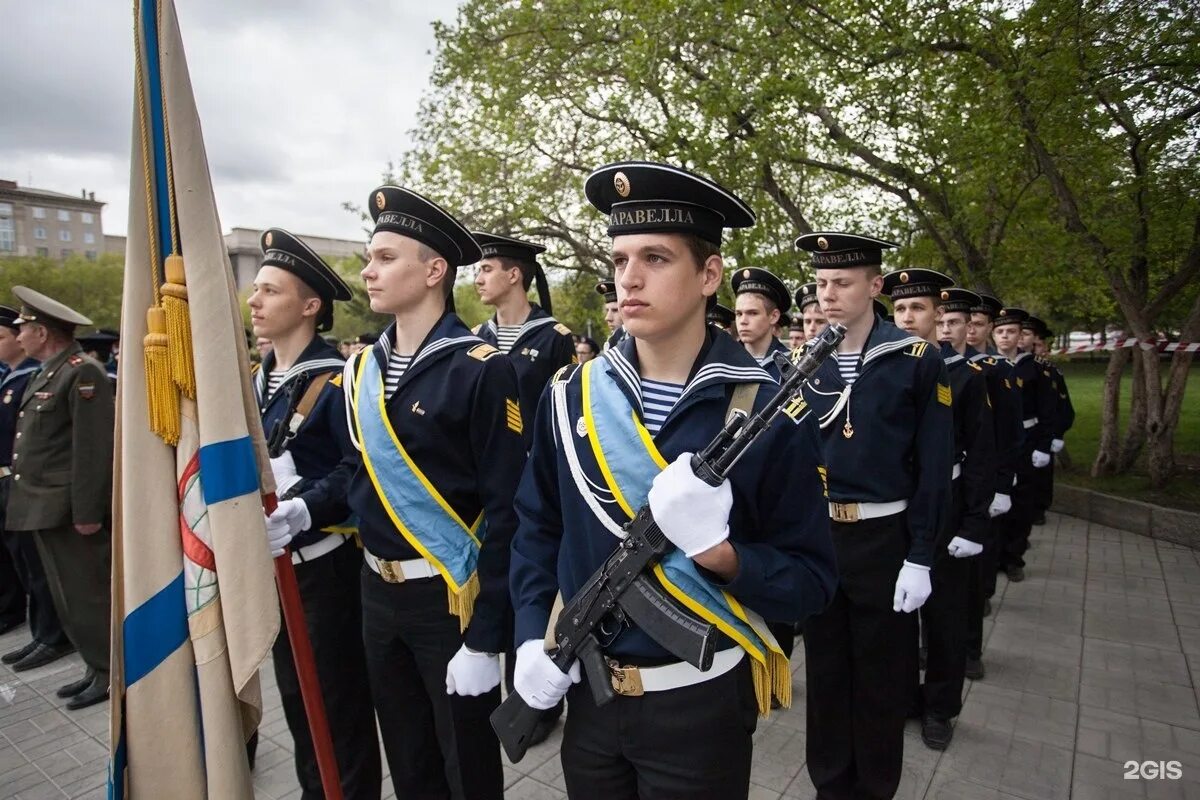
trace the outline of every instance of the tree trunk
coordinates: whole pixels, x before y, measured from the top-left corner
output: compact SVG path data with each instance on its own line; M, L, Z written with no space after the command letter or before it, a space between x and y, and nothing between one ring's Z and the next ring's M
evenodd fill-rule
M1129 351L1124 348L1118 348L1111 353L1106 371L1103 392L1099 449L1091 470L1092 477L1115 474L1119 459L1120 379L1129 356Z
M1145 381L1145 359L1149 357L1157 358L1157 352L1148 353L1136 347L1130 350L1132 360L1131 407L1129 421L1121 448L1115 472L1119 474L1131 469L1139 456L1146 438L1147 402L1147 391Z
M1174 471L1174 442L1191 364L1194 354L1185 352L1182 347L1175 352L1170 364L1165 392L1162 398L1161 428L1148 436L1148 469L1152 487L1161 488L1167 483ZM1185 345L1200 336L1200 294L1198 294L1181 331L1180 344ZM1157 351L1152 354L1157 359Z

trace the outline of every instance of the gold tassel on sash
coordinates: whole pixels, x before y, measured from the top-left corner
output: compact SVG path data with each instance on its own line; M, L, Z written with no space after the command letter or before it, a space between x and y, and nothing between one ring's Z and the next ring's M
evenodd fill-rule
M194 399L196 395L196 386L193 362L193 350L183 256L174 253L165 259L165 281L160 288L163 309L166 317L166 329L169 341L168 354L172 379L187 398Z
M468 581L462 586L459 592L455 593L451 587L447 585L449 612L459 617L460 623L460 632L465 632L473 614L474 606L480 592L478 572L472 574Z
M759 715L767 718L771 709L773 695L783 708L790 708L792 703L792 688L790 663L783 653L768 648L767 653L768 664L765 664L751 657L752 675Z
M166 315L162 308L155 306L147 310L147 334L144 338L144 358L149 424L150 430L172 446L178 443L180 436L180 411L178 390L171 376L168 354L168 341Z

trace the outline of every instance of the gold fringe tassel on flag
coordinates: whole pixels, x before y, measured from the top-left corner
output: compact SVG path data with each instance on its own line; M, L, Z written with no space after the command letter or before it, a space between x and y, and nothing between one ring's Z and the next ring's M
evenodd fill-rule
M180 410L178 390L171 376L168 352L168 341L166 314L162 308L155 306L147 310L147 334L144 338L144 359L149 422L150 430L172 446L177 444L181 435L180 422Z
M183 256L172 253L165 261L165 281L160 288L168 338L168 357L172 379L187 398L195 400L196 388L193 358L192 338Z

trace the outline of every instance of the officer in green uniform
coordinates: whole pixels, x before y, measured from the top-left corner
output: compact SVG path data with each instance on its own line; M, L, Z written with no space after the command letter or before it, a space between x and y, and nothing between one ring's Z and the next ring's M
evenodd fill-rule
M75 326L92 324L90 320L60 302L19 285L12 290L21 304L18 338L26 354L42 362L41 371L29 381L21 401L15 436L12 483L7 508L7 530L33 534L44 567L56 610L70 640L79 651L89 671L82 679L61 688L59 696L70 697L67 707L74 710L107 700L109 691L110 537L114 409L113 391L103 366L85 355L73 337Z

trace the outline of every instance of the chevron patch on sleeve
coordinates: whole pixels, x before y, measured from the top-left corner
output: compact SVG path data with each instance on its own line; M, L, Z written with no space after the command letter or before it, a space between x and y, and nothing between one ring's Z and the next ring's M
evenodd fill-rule
M938 402L948 407L952 405L952 395L950 387L939 383L937 387L937 396Z
M510 430L519 435L523 434L523 423L518 403L511 399L506 398L505 402L506 410L506 418L507 424Z

